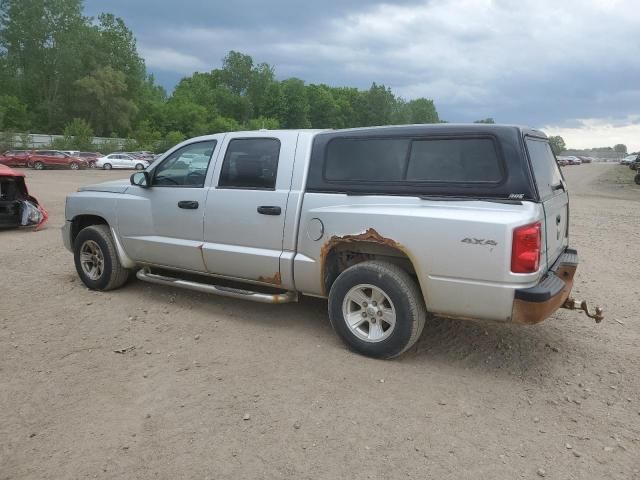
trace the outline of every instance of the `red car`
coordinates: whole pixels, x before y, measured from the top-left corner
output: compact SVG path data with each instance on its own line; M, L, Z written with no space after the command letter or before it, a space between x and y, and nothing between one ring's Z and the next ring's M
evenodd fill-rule
M99 152L80 152L77 156L81 158L87 160L89 168L95 168L95 163L97 159L102 158L103 154Z
M42 170L46 168L63 168L75 170L88 167L90 163L85 159L75 157L63 152L54 150L39 150L32 153L29 158L29 165L36 170Z
M28 150L9 150L0 155L0 164L12 167L23 166L27 166L29 158L32 152Z
M0 165L0 229L7 228L12 228L31 225L36 227L36 230L42 227L49 217L46 211L39 203L38 200L29 195L25 181L25 174L12 169L4 165Z

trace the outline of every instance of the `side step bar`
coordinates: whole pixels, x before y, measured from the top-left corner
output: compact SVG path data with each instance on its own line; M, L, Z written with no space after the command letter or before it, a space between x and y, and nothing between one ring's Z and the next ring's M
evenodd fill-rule
M270 294L230 287L213 285L185 280L156 274L150 272L140 268L136 275L139 280L160 285L178 287L204 293L209 293L227 297L238 298L255 302L276 304L296 302L298 299L298 293L290 291L278 294Z

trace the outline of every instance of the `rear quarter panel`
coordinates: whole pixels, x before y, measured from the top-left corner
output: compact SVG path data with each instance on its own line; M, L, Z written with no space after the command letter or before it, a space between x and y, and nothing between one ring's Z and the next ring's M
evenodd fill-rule
M368 196L351 196L340 194L306 193L301 216L294 272L296 288L304 293L325 296L322 286L323 249L331 240L348 235L357 235L372 229L381 236L396 243L413 263L429 312L459 318L472 318L509 321L511 314L514 290L533 286L540 277L545 265L535 274L511 274L510 269L512 233L514 227L540 220L543 214L540 205L532 202L509 204L481 201L433 201L410 197ZM314 218L320 220L324 227L323 237L315 241L309 231L313 229Z

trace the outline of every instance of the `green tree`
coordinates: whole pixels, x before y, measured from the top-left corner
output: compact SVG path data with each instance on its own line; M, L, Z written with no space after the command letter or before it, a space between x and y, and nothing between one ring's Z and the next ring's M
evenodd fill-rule
M144 120L139 123L135 130L133 131L132 136L135 140L141 150L146 150L155 151L162 138L161 132L154 127L149 120Z
M627 146L624 144L616 144L613 148L616 153L625 154L627 153Z
M107 135L113 132L125 133L130 129L132 121L138 110L134 102L128 98L127 92L126 75L108 66L100 68L89 75L76 81L75 85L78 89L78 102L75 110L82 116L89 119L99 135Z
M364 98L364 104L361 108L361 122L362 126L369 126L388 125L392 123L392 114L395 102L395 97L389 88L382 85L378 85L374 82L368 91L363 94Z
M234 51L230 51L223 59L222 74L222 78L226 85L234 94L241 95L247 93L249 87L251 82L253 66L253 60L251 56Z
M76 118L64 127L64 142L67 148L85 151L93 150L93 141L94 133L88 122L80 118Z
M208 130L207 123L207 109L204 107L182 98L171 97L163 109L163 130L170 132L180 132L190 137L206 134Z
M161 141L158 146L158 152L164 152L168 150L174 146L180 143L186 139L186 136L182 132L178 131L169 131Z
M277 119L273 118L263 117L259 117L250 119L246 126L248 130L261 130L259 129L275 130L280 128L280 125Z
M425 98L419 98L408 102L408 106L410 113L410 123L415 124L425 124L438 123L439 119L437 111L433 101Z
M305 89L304 81L297 78L291 78L281 82L284 101L283 111L279 120L284 128L309 128L311 124L308 117L309 109L309 105Z
M306 90L309 106L309 119L313 128L335 128L339 122L338 113L339 109L338 104L333 96L331 88L326 85L308 85Z
M494 124L496 123L493 118L489 117L484 119L474 121L473 123L480 124Z
M548 139L551 147L554 154L558 155L565 151L567 149L566 146L564 139L560 136L549 136Z
M61 128L66 116L64 100L66 90L82 67L78 51L83 45L81 36L85 23L82 13L82 0L0 0L0 50L5 53L5 68L14 73L9 86L32 113L36 127L46 129Z
M28 128L30 122L28 116L26 107L16 96L0 95L0 130L7 129L21 131Z

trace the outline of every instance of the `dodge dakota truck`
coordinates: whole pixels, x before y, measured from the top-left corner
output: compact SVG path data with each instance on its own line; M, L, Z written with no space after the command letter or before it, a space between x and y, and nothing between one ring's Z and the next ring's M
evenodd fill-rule
M110 290L122 286L134 274L142 281L270 303L293 302L300 294L328 298L328 316L337 334L356 352L379 358L392 358L408 350L421 335L427 315L528 324L540 323L561 307L581 307L591 318L602 319L602 312L590 313L586 305L569 298L578 261L577 252L569 246L569 199L567 187L544 132L515 126L440 124L333 130L291 130L224 133L194 138L177 145L143 171L134 173L128 181L114 181L83 187L67 197L63 242L73 254L78 275L89 289Z

